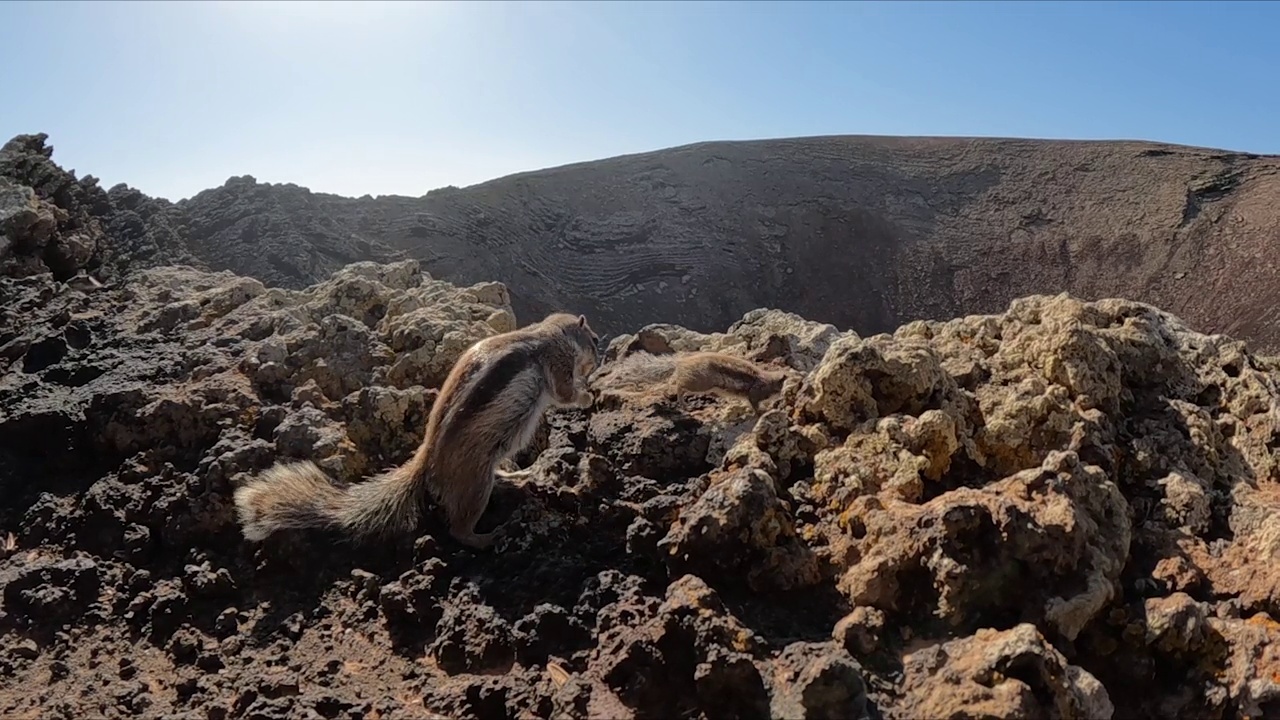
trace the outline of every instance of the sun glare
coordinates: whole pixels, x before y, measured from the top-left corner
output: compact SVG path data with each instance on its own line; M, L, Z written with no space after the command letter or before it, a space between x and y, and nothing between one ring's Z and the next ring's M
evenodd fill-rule
M310 29L350 29L361 26L383 24L390 19L444 10L455 3L397 0L218 0L216 4L223 13L243 26L276 29L301 26Z

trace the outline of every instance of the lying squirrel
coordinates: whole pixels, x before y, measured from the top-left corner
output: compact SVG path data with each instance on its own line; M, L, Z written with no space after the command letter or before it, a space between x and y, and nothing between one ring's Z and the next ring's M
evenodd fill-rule
M623 397L642 395L656 389L687 393L715 392L745 399L749 402L754 412L760 413L760 402L779 393L788 375L786 370L767 370L753 362L736 356L715 352L696 352L653 354L641 351L626 356L611 367L602 370L592 383L606 393ZM635 390L618 390L619 386L630 386Z
M245 538L259 542L276 530L288 528L336 527L359 537L411 532L416 528L425 494L429 493L446 513L452 537L473 548L485 548L493 543L495 533L476 534L475 527L488 503L498 465L528 445L546 409L551 406L588 408L594 400L585 382L596 366L598 338L582 315L556 313L533 325L484 339L464 352L449 373L432 407L423 440L412 459L403 465L342 489L334 486L324 471L310 461L279 463L235 491L234 500Z

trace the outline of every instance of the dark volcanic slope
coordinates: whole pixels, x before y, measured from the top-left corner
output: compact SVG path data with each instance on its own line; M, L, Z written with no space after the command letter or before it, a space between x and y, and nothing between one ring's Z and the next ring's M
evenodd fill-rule
M207 264L296 289L319 280L352 259L392 259L395 249L420 260L432 275L462 284L496 279L507 283L522 322L553 308L584 310L608 333L662 320L704 330L724 327L754 307L777 307L864 333L887 331L909 320L999 311L1019 295L1067 291L1082 298L1127 297L1152 303L1180 315L1199 331L1231 333L1267 350L1280 349L1280 325L1273 321L1280 290L1273 263L1280 226L1280 159L1140 142L1071 142L1016 140L831 137L757 142L709 143L522 174L463 189L438 190L420 198L389 197L352 199L313 193L293 185L262 185L245 176L180 203L186 242Z
M741 143L710 143L530 173L467 188L433 192L422 198L345 199L288 188L233 183L185 202L194 238L218 266L297 286L318 278L304 271L289 277L276 256L252 251L254 233L212 232L208 208L242 197L244 208L270 205L276 213L318 216L350 236L402 248L438 277L461 282L501 279L511 287L518 315L526 320L555 306L587 310L609 331L659 320L704 329L723 327L754 306L778 307L865 333L889 330L907 320L999 311L1018 295L1065 290L1086 298L1121 296L1149 301L1181 315L1202 331L1228 332L1272 349L1280 346L1280 331L1272 321L1280 290L1272 263L1280 217L1280 159L1146 143L841 137ZM322 253L328 236L307 239Z

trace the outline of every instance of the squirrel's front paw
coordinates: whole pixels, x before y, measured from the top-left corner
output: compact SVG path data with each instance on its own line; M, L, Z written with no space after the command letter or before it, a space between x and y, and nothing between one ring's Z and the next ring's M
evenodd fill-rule
M595 399L593 395L589 390L583 389L579 389L575 398L575 407L582 409L586 409L592 407Z

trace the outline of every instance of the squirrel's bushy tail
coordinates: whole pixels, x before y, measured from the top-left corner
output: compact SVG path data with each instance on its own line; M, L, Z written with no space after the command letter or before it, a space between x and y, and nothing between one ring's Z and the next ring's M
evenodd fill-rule
M277 530L327 527L341 530L358 537L412 531L418 523L421 482L410 466L397 468L345 488L336 487L327 474L310 460L277 464L236 490L234 496L237 515L246 539L259 542Z

